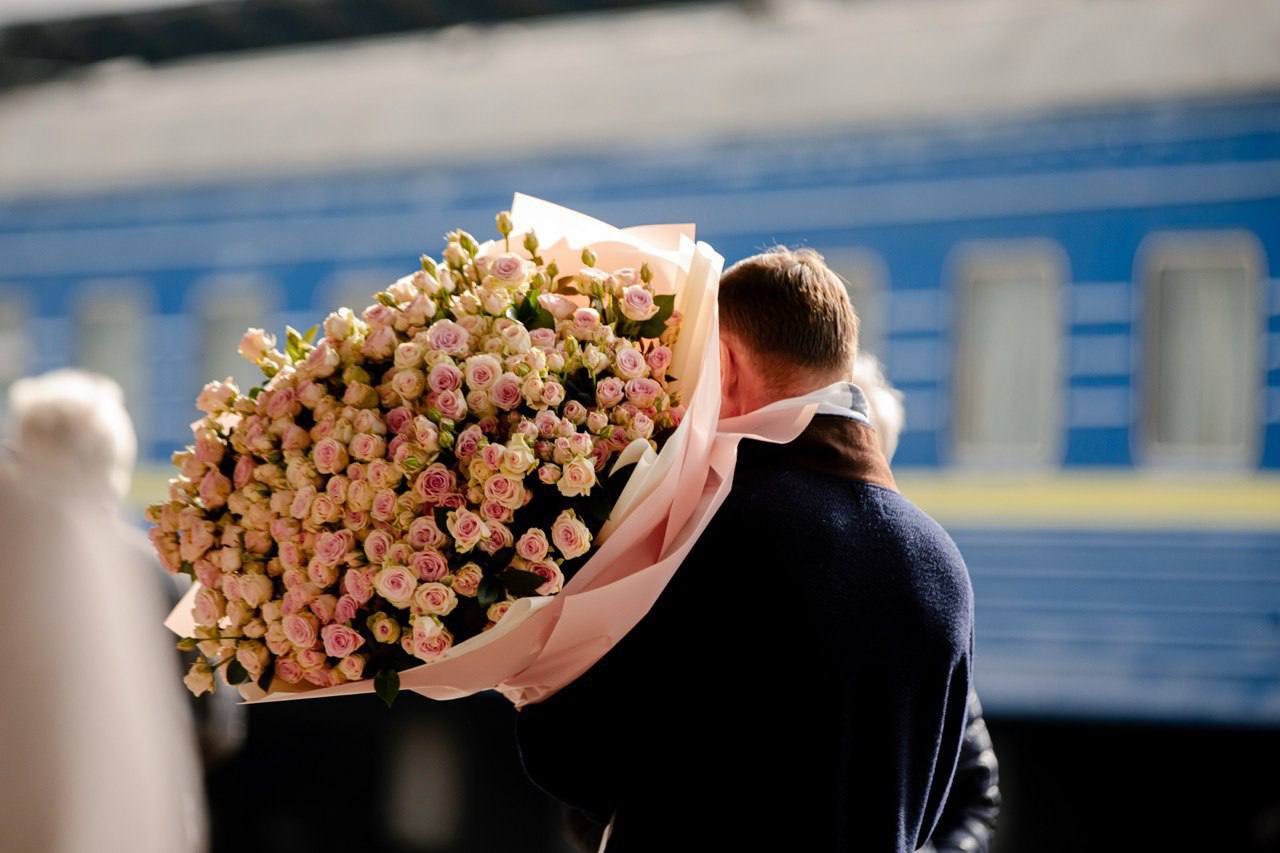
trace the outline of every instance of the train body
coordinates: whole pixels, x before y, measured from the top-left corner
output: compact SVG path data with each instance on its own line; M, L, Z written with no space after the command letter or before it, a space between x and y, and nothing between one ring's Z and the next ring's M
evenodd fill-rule
M638 145L591 144L575 134L516 156L484 151L404 162L375 153L331 163L193 177L159 170L152 180L55 192L14 183L0 202L0 381L73 363L100 370L120 380L138 426L144 459L138 497L162 494L165 459L188 440L195 393L210 377L251 377L234 348L246 326L305 328L410 270L454 226L485 235L514 190L542 196L620 224L689 220L730 261L776 244L813 246L845 276L862 319L862 349L876 353L905 397L907 420L895 463L904 492L949 527L968 561L976 592L978 684L991 714L1280 725L1280 76L1272 84L1225 90L1172 85L1154 94L1025 102L990 114L955 113L804 125L766 134L667 126Z

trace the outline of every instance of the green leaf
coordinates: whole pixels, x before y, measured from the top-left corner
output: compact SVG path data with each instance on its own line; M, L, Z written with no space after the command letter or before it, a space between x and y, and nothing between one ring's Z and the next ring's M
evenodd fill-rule
M387 292L383 291L375 294L375 300L380 303L388 307L397 308L397 304L394 298Z
M615 500L602 485L598 484L589 493L586 497L586 512L601 523L607 521L613 507Z
M306 343L313 343L316 337L319 327L318 325L314 325L303 333L302 338Z
M199 641L195 638L182 638L177 644L177 648L182 651L187 652L195 650Z
M275 661L274 657L269 664L264 668L263 672L256 682L259 688L266 690L268 689L272 680L274 673Z
M674 312L675 294L654 296L655 303L659 309L655 315L640 325L638 333L640 337L649 338L659 337L665 329L666 322Z
M517 597L534 595L539 587L545 583L546 579L535 573L509 567L501 576L507 592Z
M180 565L180 572L194 579L195 577L194 568L192 563L188 561L182 561Z
M500 600L503 596L505 592L504 585L501 579L495 576L487 575L482 580L479 586L477 597L480 604L486 608L490 605Z
M290 326L286 326L286 355L294 362L302 360L305 355L302 336L297 330Z
M375 677L375 691L379 698L390 708L394 702L400 690L400 681L399 674L395 669L387 668L379 671Z
M229 663L226 670L226 678L228 683L234 685L239 685L250 679L246 669L236 659L232 659Z
M264 389L263 386L255 386L249 390L248 395L249 399L256 400L261 393Z
M664 321L670 317L674 311L675 298L675 294L668 294L664 295L655 295L654 300L655 304L659 306L659 312L654 316Z

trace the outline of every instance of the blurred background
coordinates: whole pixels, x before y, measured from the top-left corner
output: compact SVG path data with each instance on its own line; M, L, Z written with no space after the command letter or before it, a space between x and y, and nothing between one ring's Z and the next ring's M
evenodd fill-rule
M0 4L0 394L18 377L75 364L120 382L140 440L132 507L163 496L169 453L189 442L195 393L211 377L251 378L235 347L246 326L305 328L407 272L455 226L484 236L518 189L623 225L686 220L731 261L776 243L814 246L848 279L868 350L905 394L906 424L895 463L903 491L951 530L971 569L977 604L977 682L999 758L1004 805L994 851L1177 849L1280 851L1280 352L1280 5L1271 0L888 0L649 3L642 0L207 0L8 0ZM406 695L388 713L372 696L211 713L224 747L206 751L215 850L566 851L555 805L521 776L509 707L497 696L440 704ZM320 765L346 773L354 798L337 814L327 792L292 780Z

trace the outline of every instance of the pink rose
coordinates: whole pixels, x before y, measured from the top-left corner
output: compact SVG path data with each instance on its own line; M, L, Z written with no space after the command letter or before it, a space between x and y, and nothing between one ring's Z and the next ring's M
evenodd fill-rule
M336 596L328 594L318 596L310 602L309 608L319 621L321 625L327 625L334 621L334 617L338 600Z
M635 378L626 383L626 394L628 401L641 408L646 408L652 405L661 391L661 387L654 379L644 378Z
M331 657L338 658L344 658L356 651L364 644L365 640L359 633L348 626L340 624L329 624L322 629L321 636L326 654Z
M596 476L594 464L581 457L577 457L566 464L562 470L562 475L556 486L561 494L570 497L589 495L596 482Z
M557 593L562 589L564 579L562 571L557 564L550 560L531 563L527 570L542 577L546 581L535 590L538 595L551 595Z
M517 555L526 560L532 562L543 560L546 556L549 547L546 535L542 530L534 528L525 532L517 542L515 547Z
M254 364L260 364L268 353L275 345L276 341L274 336L267 334L264 330L256 328L249 328L241 339L238 349L240 355Z
M489 275L506 286L513 287L523 283L528 278L528 262L515 253L504 253L493 259L488 271Z
M466 397L458 390L433 393L429 401L429 405L434 405L443 417L455 421L459 421L467 414L468 406Z
M453 491L456 485L456 478L452 471L440 463L433 463L419 474L414 483L414 489L426 502L438 502L446 495Z
M363 676L364 669L366 661L363 655L357 654L351 654L340 661L338 665L338 669L344 677L351 681L360 680Z
M283 628L287 639L296 647L300 649L310 649L316 642L319 625L317 617L309 612L297 612L286 615L282 621Z
M324 532L317 537L315 546L316 558L327 565L334 566L343 560L354 544L354 537L350 531L343 530L335 532Z
M543 402L552 407L557 406L564 401L566 393L564 386L558 382L554 381L548 381L544 384L541 395Z
M409 566L419 579L425 582L438 581L447 575L449 568L448 563L444 556L434 549L427 549L414 555L409 562Z
M333 621L346 623L351 621L356 617L361 603L353 596L348 593L343 595L337 599L333 617Z
M331 437L324 439L315 445L312 451L312 458L318 472L325 474L336 474L345 470L348 460L347 448Z
M415 368L409 368L398 371L391 381L392 389L405 400L414 400L421 396L426 387L426 378L422 371Z
M366 622L376 642L391 644L395 642L400 635L400 626L398 621L379 611L369 616Z
M311 504L315 499L317 492L314 486L306 486L295 493L289 507L289 513L293 518L301 520L305 519L310 515Z
M252 480L253 472L255 468L255 463L252 457L248 456L241 456L237 461L233 474L232 480L235 488L242 488Z
M500 474L489 477L484 486L484 494L487 499L498 503L513 510L522 507L525 491L520 479ZM489 447L498 447L496 444Z
M360 460L368 461L383 456L386 449L386 441L381 436L365 433L361 433L354 436L349 447L350 454Z
M506 372L499 377L490 390L489 396L494 405L503 410L508 411L512 410L521 402L522 381L514 373Z
M239 590L241 599L252 608L259 608L270 599L273 592L273 583L271 578L265 574L254 572L248 572L240 579Z
M581 521L573 510L564 510L557 518L552 527L552 540L558 550L563 554L566 559L571 559L584 555L591 548L591 535L585 524Z
M214 381L206 384L197 398L196 407L207 414L213 414L223 411L231 406L238 395L238 388L229 376L225 381Z
M224 506L231 491L231 481L216 469L210 469L200 481L198 492L199 498L206 509L215 509Z
M381 489L375 495L370 512L372 517L380 521L388 521L393 518L396 508L396 493L390 489Z
M434 520L431 516L423 516L414 520L410 525L406 535L406 541L412 546L416 548L437 547L444 544L447 540L443 532L438 529Z
M655 315L659 309L654 300L653 296L643 284L634 284L624 288L621 303L622 313L629 319L635 321L646 321Z
M596 391L597 400L600 406L608 408L618 405L623 400L625 389L623 382L619 378L610 376L602 380L597 384Z
M291 656L286 656L277 658L274 672L285 682L291 684L298 684L303 678L303 669L295 658Z
M369 601L373 594L373 587L367 571L353 568L348 570L343 576L341 589L358 603L363 605Z
M266 404L266 415L273 420L281 418L291 417L297 413L299 406L294 388L285 386L266 393L269 394Z
M415 624L415 628L412 640L412 654L425 661L430 661L440 658L452 645L452 635L430 619L419 619ZM434 630L427 629L419 630L418 626L427 621L436 626Z
M360 351L369 359L376 361L382 361L391 358L397 344L395 329L391 325L375 328L366 338Z
M192 614L197 625L208 627L215 626L226 613L226 598L219 591L205 586L196 594Z
M480 512L485 522L494 521L504 522L509 520L513 515L513 510L493 500L486 500L481 503Z
M538 296L539 306L550 313L557 320L569 319L577 308L577 304L565 297L557 294L542 294ZM552 332L552 345L554 345L554 330L547 330Z
M575 308L572 317L572 330L575 336L588 336L599 326L600 320L599 312L589 307Z
M654 375L660 377L664 377L672 361L673 356L670 348L663 345L652 348L647 357L647 362Z
M465 459L477 452L483 439L481 430L477 426L473 425L463 430L455 439L454 452L459 459Z
M375 530L368 535L363 544L364 551L371 564L381 564L394 541L390 534L382 530Z
M629 346L622 346L615 352L615 372L624 379L632 379L642 376L647 370L646 360L638 350Z
M540 328L529 331L531 345L545 352L549 352L555 349L557 338L555 330L550 328Z
M539 480L543 483L549 485L557 484L562 475L562 469L557 465L549 463L539 467L538 472Z
M451 355L459 356L467 354L469 334L463 327L449 320L439 320L432 324L427 333L429 345L433 348Z
M439 582L429 582L421 585L414 592L413 601L415 612L419 614L433 614L441 616L446 615L454 609L459 601L453 589Z
M388 565L379 571L374 578L374 588L377 593L394 606L404 609L410 605L417 580L406 566Z
M447 519L447 528L454 541L455 549L462 554L469 551L481 541L488 538L489 530L479 516L465 508L448 512Z
M487 611L487 616L491 623L497 624L507 613L514 602L507 600L496 602L489 607Z
M432 391L437 393L460 390L463 381L463 374L457 367L449 363L441 363L433 366L428 374L428 384Z
M309 376L317 378L325 378L332 375L341 362L340 354L329 345L327 341L321 340L307 356L302 365L302 372Z
M467 563L458 569L451 580L451 587L457 595L473 597L477 594L483 577L482 571L476 563Z
M502 372L502 365L494 355L488 353L474 356L468 359L465 366L464 375L468 386L475 390L488 390L497 380Z

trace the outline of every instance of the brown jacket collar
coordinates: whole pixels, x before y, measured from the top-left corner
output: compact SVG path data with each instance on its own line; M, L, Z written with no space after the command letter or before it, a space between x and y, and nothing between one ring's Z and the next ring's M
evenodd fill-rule
M814 416L809 426L791 443L784 445L771 445L754 442L754 452L845 479L870 483L897 491L896 484L888 463L883 454L874 428L862 422L837 415L818 414Z

